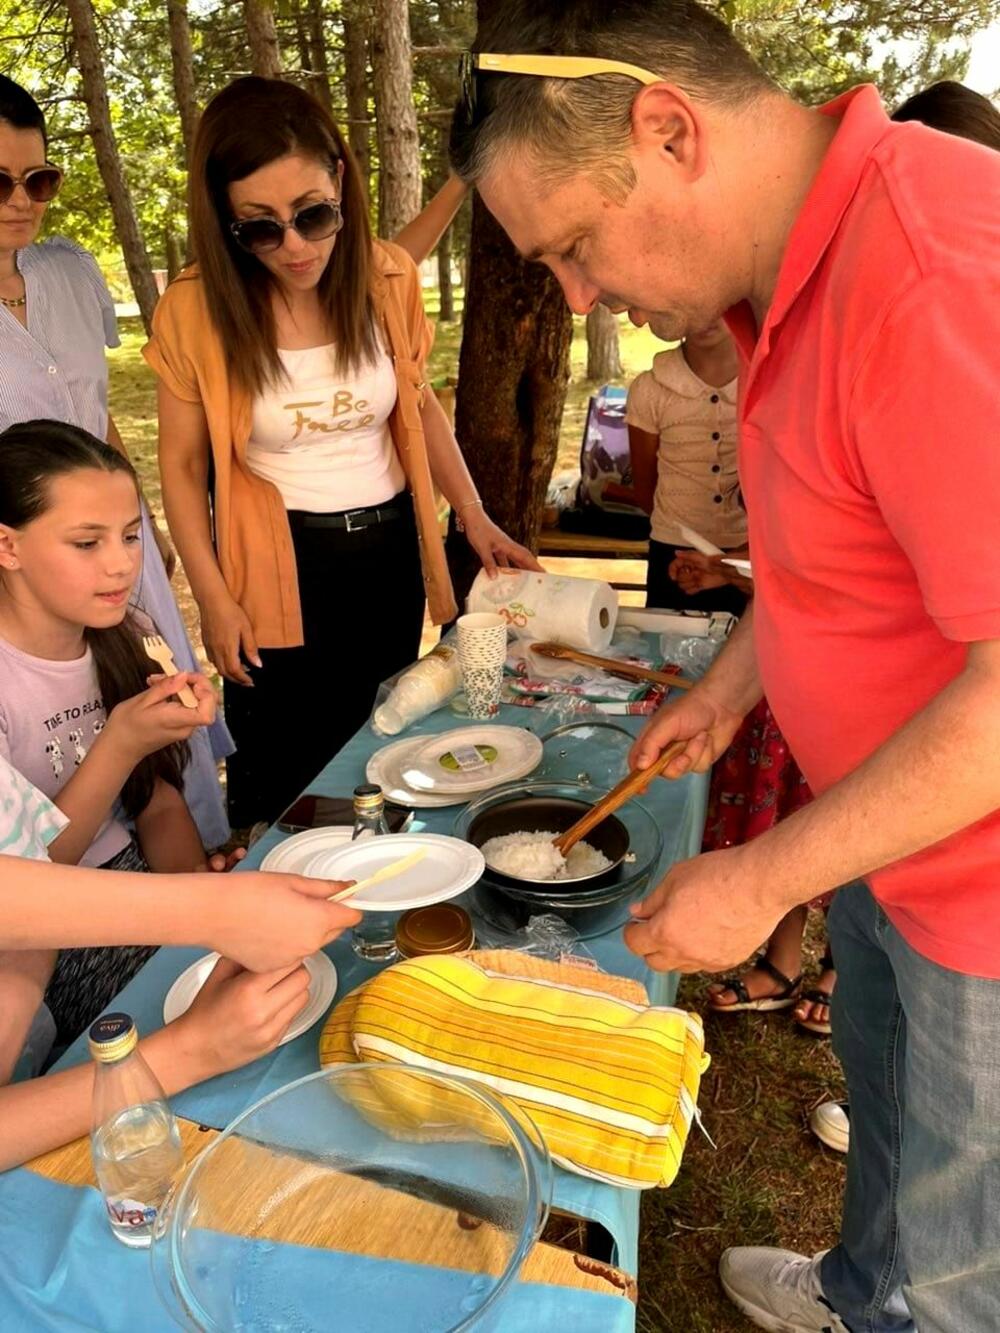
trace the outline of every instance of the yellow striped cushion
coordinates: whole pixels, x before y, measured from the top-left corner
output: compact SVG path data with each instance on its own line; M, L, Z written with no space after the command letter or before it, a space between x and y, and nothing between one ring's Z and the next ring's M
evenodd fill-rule
M411 959L384 971L338 1005L325 1026L320 1045L321 1064L400 1062L475 1078L521 1105L538 1126L554 1159L571 1170L616 1184L640 1188L669 1185L675 1178L696 1104L700 1077L708 1063L700 1018L677 1009L655 1007L609 994L599 975L553 963L548 977L521 978L455 955ZM408 1106L393 1109L412 1129L431 1109L410 1097Z

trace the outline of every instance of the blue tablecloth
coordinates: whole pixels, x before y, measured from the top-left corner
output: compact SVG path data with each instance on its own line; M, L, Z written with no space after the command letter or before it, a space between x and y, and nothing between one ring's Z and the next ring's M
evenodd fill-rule
M86 1328L108 1333L134 1327L138 1319L147 1330L173 1327L157 1305L146 1255L125 1250L110 1235L95 1191L57 1184L23 1169L0 1176L0 1328L32 1330ZM193 1087L172 1100L177 1114L220 1129L260 1097L317 1068L318 1026L249 1066ZM629 1302L568 1289L522 1284L504 1312L503 1333L553 1327L569 1320L577 1333L624 1333L634 1327L634 1311ZM635 1273L638 1253L639 1193L605 1186L557 1169L554 1203L560 1208L603 1225L614 1240L614 1263ZM694 854L700 846L707 789L705 777L687 777L675 783L657 782L643 800L662 827L665 851L652 883L675 861ZM197 949L161 949L123 991L114 1006L134 1015L141 1033L162 1025L164 997L177 975L201 954ZM364 778L367 759L382 742L365 727L330 763L308 790L331 796L348 796ZM672 1003L676 990L676 977L654 977L625 946L618 930L585 946L605 970L643 980L657 1003ZM327 949L338 971L338 994L344 994L374 973L341 939ZM575 742L567 762L577 766L591 758L596 771L610 732ZM525 725L544 736L552 721L537 710L505 707L499 720L512 725ZM419 811L416 827L450 833L456 809ZM461 724L451 711L443 708L407 734L432 734ZM243 865L254 868L283 835L273 828L254 848ZM88 1058L83 1037L60 1060L61 1068ZM560 759L549 741L544 772L558 774ZM639 718L619 719L632 734L639 730Z

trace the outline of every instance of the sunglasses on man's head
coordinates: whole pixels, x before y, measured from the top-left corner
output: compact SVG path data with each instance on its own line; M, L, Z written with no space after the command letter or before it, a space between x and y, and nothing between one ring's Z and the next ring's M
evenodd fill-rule
M256 217L235 221L230 224L230 230L239 246L253 255L276 250L282 247L287 229L293 229L306 241L316 241L326 239L338 232L343 226L343 217L340 204L336 200L328 199L300 208L288 222L268 217Z
M19 176L15 176L8 171L0 169L0 205L7 204L19 184L23 187L29 199L35 203L49 203L59 191L63 178L61 170L51 164L31 169Z
M478 79L483 75L496 74L514 74L565 79L577 79L603 74L620 74L647 85L661 81L662 76L635 65L610 59L552 55L484 53L466 52L461 55L459 68L460 86L460 104L467 127L473 127L479 117Z

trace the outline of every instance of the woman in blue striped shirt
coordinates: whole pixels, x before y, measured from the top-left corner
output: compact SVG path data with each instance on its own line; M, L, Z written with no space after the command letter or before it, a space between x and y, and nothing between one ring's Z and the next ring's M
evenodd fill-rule
M0 430L32 419L56 419L85 429L125 451L108 409L108 374L104 348L119 346L114 308L109 291L91 254L61 236L35 243L47 206L61 185L62 173L48 161L45 119L34 98L12 80L0 75ZM228 839L229 829L215 762L232 752L232 741L221 721L209 732L196 737L185 782L185 797L207 848L218 847ZM144 505L143 528L144 564L137 600L170 644L180 670L199 670L170 587L164 560L156 544L157 531Z

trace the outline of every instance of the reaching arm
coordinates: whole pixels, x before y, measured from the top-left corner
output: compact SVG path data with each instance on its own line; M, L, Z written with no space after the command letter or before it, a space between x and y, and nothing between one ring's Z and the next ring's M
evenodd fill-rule
M54 968L57 957L56 950L0 950L0 1087L9 1082Z
M396 235L394 242L404 248L418 266L434 251L464 201L469 188L456 176L451 174L446 182L419 214Z
M290 1022L308 1001L309 973L300 964L259 975L244 972L224 958L218 964L184 1016L140 1041L139 1048L168 1097L197 1082L245 1064L275 1048ZM71 1069L0 1089L0 1172L89 1132L94 1079L93 1065L84 1064Z
M444 411L431 390L427 388L421 412L431 470L435 482L461 520L470 543L476 551L488 573L494 573L499 564L541 571L541 565L528 550L508 537L486 514L455 437Z

